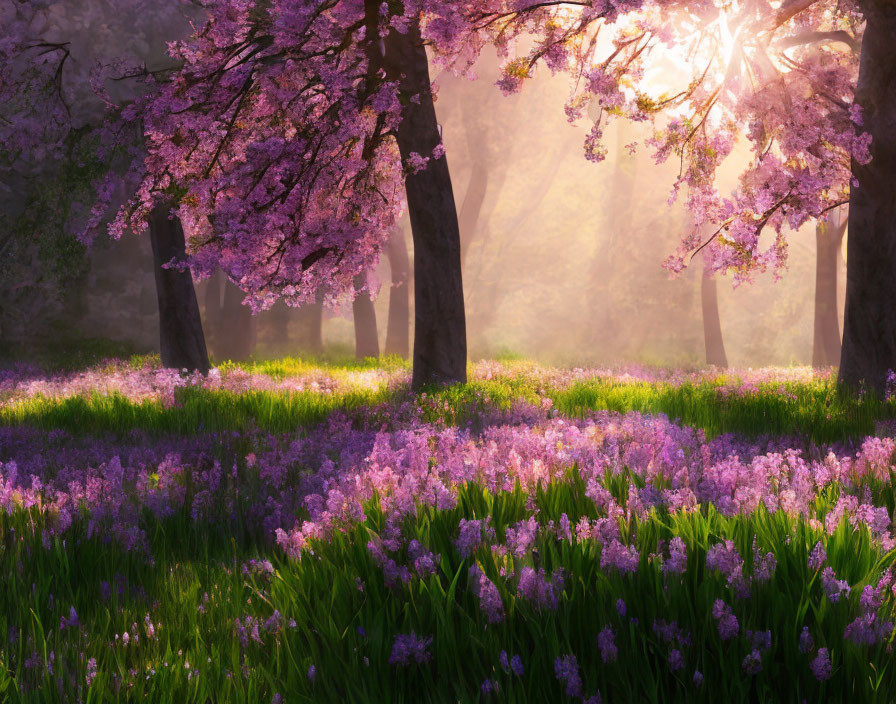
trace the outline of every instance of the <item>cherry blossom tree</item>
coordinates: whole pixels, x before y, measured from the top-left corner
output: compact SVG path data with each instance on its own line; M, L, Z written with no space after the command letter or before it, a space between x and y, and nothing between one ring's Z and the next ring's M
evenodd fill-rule
M711 270L733 273L736 282L748 280L758 271L772 270L776 276L786 265L787 233L847 202L850 206L847 297L841 380L883 392L888 370L896 366L896 319L891 302L896 291L896 201L892 186L896 169L896 5L890 0L785 0L775 3L758 1L594 0L590 2L465 2L431 5L427 32L442 60L463 69L489 40L507 53L501 89L517 92L538 67L569 73L574 80L566 111L576 121L597 105L598 114L586 142L586 158L601 162L607 153L601 139L610 119L655 120L657 133L648 143L658 162L677 158L681 170L673 188L694 216L694 226L666 266L680 272L695 253L702 252ZM747 141L753 154L732 191L720 193L718 173L739 139ZM676 63L693 69L679 87L663 85Z
M258 308L268 307L279 296L296 305L309 301L325 286L331 297L352 292L355 278L373 266L405 206L413 229L416 294L414 385L465 380L466 343L457 216L430 83L429 57L460 74L469 71L486 45L494 45L505 58L501 90L518 91L539 67L571 75L573 88L565 109L572 122L593 116L584 155L596 163L607 155L601 138L609 120L655 121L655 134L646 144L659 162L675 158L681 166L672 190L694 216L693 227L666 266L676 273L699 251L712 271L732 273L737 283L767 269L777 275L786 267L787 234L848 201L850 208L847 297L841 378L882 391L888 368L896 367L896 315L891 304L896 286L896 206L892 186L896 157L896 7L891 0L589 0L577 3L528 0L313 0L203 0L207 18L189 39L171 45L180 68L165 75L119 65L111 73L143 81L146 94L125 106L103 140L114 143L129 125L140 125L146 150L132 162L137 194L116 218L112 232L143 225L160 202L174 202L189 235L190 264L200 275L220 266ZM740 139L752 152L733 190L720 187L718 174ZM691 70L674 86L668 75L684 66Z

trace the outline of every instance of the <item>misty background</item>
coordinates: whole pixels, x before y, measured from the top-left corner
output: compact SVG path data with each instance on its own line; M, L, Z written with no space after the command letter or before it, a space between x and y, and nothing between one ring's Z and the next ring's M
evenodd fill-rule
M676 160L657 167L643 144L653 131L652 124L615 123L606 131L607 160L597 165L584 160L583 146L588 124L568 124L563 108L569 91L568 77L542 73L526 84L521 94L505 98L495 85L500 65L492 53L477 64L478 81L433 72L439 89L436 105L449 161L464 245L464 276L470 358L477 359L513 352L545 363L570 365L636 363L689 366L705 364L701 294L702 264L699 255L679 278L671 279L661 265L689 225L683 205L667 206L677 167ZM0 293L0 329L7 340L35 342L77 336L102 337L121 341L142 352L158 348L157 308L148 236L131 236L116 242L100 237L60 292L38 287L38 295L20 295L7 284ZM721 277L717 286L721 326L729 363L733 366L809 364L812 358L816 247L813 224L790 236L789 272L776 284L770 274L758 276L754 284L733 289L729 278ZM307 352L308 313L280 305L251 321L256 356ZM220 359L233 349L222 344L231 327L243 337L245 326L209 317L210 300L236 295L217 282L197 282L197 294L212 355ZM323 312L323 345L350 352L355 346L351 304ZM391 275L385 255L374 279L382 285L375 303L381 348L386 336ZM727 164L729 186L739 172L737 160L748 158L742 147ZM32 260L18 256L17 268L38 269L44 265L36 254ZM842 322L844 268L840 257L838 314ZM7 195L6 212L20 210L24 199ZM409 224L405 218L401 230L413 258ZM643 146L634 156L623 147L634 141ZM5 253L0 267L12 270L11 254ZM44 303L55 295L59 304L53 309ZM413 326L413 286L411 282L411 322Z

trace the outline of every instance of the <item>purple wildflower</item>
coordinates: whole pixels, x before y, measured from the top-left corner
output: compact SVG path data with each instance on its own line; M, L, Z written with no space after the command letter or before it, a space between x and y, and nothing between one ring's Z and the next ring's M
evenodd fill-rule
M307 670L307 678L312 685L314 684L316 679L317 673L317 669L315 665L310 665Z
M693 675L692 680L694 684L698 688L702 686L704 679L702 672L698 670L695 670Z
M730 539L724 542L714 545L707 551L706 564L707 569L720 571L726 578L729 586L734 586L743 580L743 559Z
M483 520L471 520L461 519L459 525L459 537L453 542L462 558L469 558L473 553L482 543L482 538L483 528L488 526L489 518Z
M833 603L837 603L843 595L848 597L850 593L850 588L846 580L837 580L834 570L830 567L826 567L822 572L822 585L827 598Z
M86 684L89 688L97 675L97 662L95 658L90 658L88 661L86 671Z
M436 573L440 562L440 555L431 552L417 540L413 540L409 543L408 550L408 555L414 566L414 569L421 578L426 578Z
M629 572L633 573L637 570L639 561L639 554L636 548L630 545L624 545L618 540L614 539L608 544L604 546L601 552L601 569L613 568L621 572Z
M893 628L892 623L878 620L877 616L873 613L866 613L857 618L846 627L844 634L844 638L858 645L872 646L885 639Z
M687 566L687 554L685 542L678 535L670 541L670 551L669 558L663 562L662 569L665 574L685 574Z
M496 679L486 679L481 685L480 690L483 695L488 695L500 691L499 684Z
M682 669L684 666L684 659L680 649L671 649L668 659L669 668L672 672Z
M482 571L475 563L469 570L469 576L473 583L472 589L475 595L479 598L480 608L486 615L490 624L501 623L504 619L504 611L503 602L500 593L495 585Z
M558 605L557 595L554 584L547 579L543 568L537 572L531 567L525 567L521 570L517 590L518 595L534 603L540 609L547 609L556 610Z
M810 663L810 669L817 680L822 681L829 679L831 675L831 669L832 667L829 653L827 648L820 648L816 656Z
M722 640L727 640L737 635L739 631L739 625L736 617L728 605L720 599L715 601L712 612L713 616L717 622L719 634Z
M762 660L761 653L755 649L745 657L742 663L742 668L746 674L753 675L760 673L762 670Z
M804 654L811 652L814 648L814 642L807 626L803 628L799 638L799 651Z
M534 517L531 517L527 520L523 520L505 529L505 543L512 556L518 559L522 559L531 548L535 541L538 531L538 523Z
M818 541L812 551L808 561L808 568L813 571L821 570L827 559L827 556L822 541Z
M866 585L863 589L860 599L860 605L864 613L876 612L880 607L882 603L882 595L877 592L871 585Z
M64 617L65 616L61 617L60 626L60 630L63 630L68 627L73 628L77 628L80 624L78 614L73 606L71 606L68 618Z
M434 638L430 637L420 638L413 632L409 634L400 634L396 636L389 659L389 663L393 665L406 666L414 662L421 664L428 662L431 658L428 648Z
M520 655L514 655L511 660L511 669L515 675L519 677L523 676L524 672L523 664Z
M597 642L601 655L602 661L605 663L616 662L618 651L614 641L614 633L610 627L604 627L597 636Z
M576 656L571 654L555 658L554 668L556 678L566 685L566 692L567 696L579 698L583 696L583 685Z
M773 575L777 565L777 561L772 552L768 552L763 555L759 550L754 536L753 547L753 579L759 583L763 583L769 581Z

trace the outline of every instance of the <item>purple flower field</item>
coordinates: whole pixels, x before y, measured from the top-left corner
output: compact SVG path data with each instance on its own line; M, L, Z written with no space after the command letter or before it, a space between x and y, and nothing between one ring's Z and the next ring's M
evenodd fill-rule
M95 434L16 423L0 428L0 556L12 577L1 624L10 637L1 650L7 686L33 698L97 695L115 700L129 691L152 693L155 681L193 701L222 690L234 702L248 690L272 701L325 701L422 696L425 700L502 698L594 701L625 697L691 700L721 692L744 701L785 687L808 698L856 690L885 701L894 602L893 472L896 441L881 435L824 444L797 437L707 432L655 414L595 410L568 415L559 409L577 383L609 383L622 390L711 389L714 398L760 404L784 383L798 399L827 381L802 370L761 371L742 379L705 374L573 372L481 364L467 394L450 391L409 401L402 393L403 371L316 371L282 379L233 369L202 380L146 368L108 367L85 373L42 378L17 369L4 377L5 404L62 403L72 396L119 394L135 405L149 400L177 414L180 389L192 384L233 398L250 392L277 398L299 390L334 396L360 385L397 393L370 406L335 408L324 421L284 433L255 428L215 432L160 433L148 427ZM60 583L58 561L76 560L87 572ZM477 659L475 683L455 644L469 641ZM16 599L35 603L35 621L12 609Z

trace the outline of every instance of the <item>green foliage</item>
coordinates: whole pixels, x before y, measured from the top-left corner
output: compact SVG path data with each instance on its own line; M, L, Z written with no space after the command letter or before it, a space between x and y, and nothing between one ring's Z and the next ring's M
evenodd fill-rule
M86 247L77 238L72 230L72 221L86 220L86 215L72 217L80 211L88 211L96 196L96 182L109 168L97 156L96 146L83 130L74 130L64 144L64 158L44 168L24 183L26 195L21 214L11 220L0 239L0 289L3 293L3 304L0 308L0 325L6 319L22 319L28 321L29 334L34 335L36 322L54 321L57 328L67 329L68 323L58 310L70 306L77 297L72 293L83 284L89 268ZM40 315L35 314L36 304L42 310Z
M537 404L548 397L558 412L578 418L594 411L661 413L686 425L702 428L709 438L728 432L750 436L785 435L820 444L861 438L875 434L878 423L896 418L896 403L867 395L858 397L838 388L835 379L826 376L811 381L762 383L746 391L727 375L698 382L652 382L603 377L553 386L531 372L530 366L520 362L510 373L487 379L472 375L469 384L429 388L423 397L411 396L404 374L410 371L408 362L398 357L361 360L341 356L312 358L284 358L243 363L224 362L219 367L224 375L234 370L267 376L276 381L302 376L334 379L341 389L330 393L246 390L230 393L190 386L175 391L173 404L155 400L132 401L120 394L48 398L37 396L0 405L0 424L23 424L91 433L126 433L133 429L184 434L208 431L242 431L253 427L281 433L321 422L330 412L409 401L421 405L425 420L439 420L458 425L475 424L485 413L509 409L519 402ZM87 346L58 345L46 356L48 368L62 370L76 369L80 360L94 361L117 349L100 341L88 341ZM128 364L134 369L158 366L158 358L134 355ZM356 374L371 373L362 386L352 382Z

